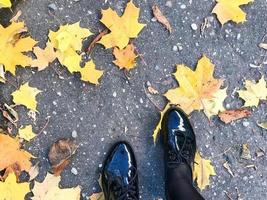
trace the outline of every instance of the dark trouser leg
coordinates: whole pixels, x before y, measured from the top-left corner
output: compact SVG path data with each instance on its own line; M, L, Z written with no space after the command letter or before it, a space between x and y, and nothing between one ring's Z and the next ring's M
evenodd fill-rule
M204 200L204 199L200 194L194 187L192 183L192 176L190 168L185 164L180 164L180 165L173 168L168 168L166 176L167 179L165 185L166 183L167 199L170 200Z

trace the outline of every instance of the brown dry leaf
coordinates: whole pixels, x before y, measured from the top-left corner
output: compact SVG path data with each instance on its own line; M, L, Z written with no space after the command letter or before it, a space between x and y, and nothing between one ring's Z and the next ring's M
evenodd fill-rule
M28 173L30 177L29 180L30 181L34 180L38 175L39 173L39 162L38 162L33 166L31 167Z
M20 146L19 141L7 135L3 134L0 133L0 145L1 149L0 154L0 171L9 167L15 164L17 164L20 168L22 170L29 171L31 167L31 163L30 160L33 156L29 153L28 152L21 149L20 150ZM6 148L1 148L4 147Z
M137 56L134 51L135 49L134 45L132 44L128 44L124 49L120 50L119 48L115 47L113 53L116 59L116 60L112 62L115 64L121 69L125 68L127 70L133 69L136 65L136 64L135 60Z
M221 120L227 124L233 121L243 118L251 116L251 111L247 109L237 109L235 110L227 110L219 113L218 115Z
M17 10L19 11L11 18L10 22L15 22L19 20L17 19L21 16L22 12L21 10Z
M35 47L33 48L33 52L36 56L37 58L32 61L31 66L33 67L37 67L38 69L38 71L44 70L46 67L56 59L57 55L52 44L49 42L47 42L45 49L41 49L40 47Z
M264 48L263 49L267 50L267 43L261 43L258 45L260 48Z
M104 193L102 192L98 192L100 193L93 193L90 197L89 195L89 200L105 200L104 195Z
M2 112L3 116L10 122L17 127L18 115L18 113L10 106L5 103L4 106L4 110Z
M251 155L249 147L249 146L247 143L242 145L242 149L241 158L246 160L250 160L252 158Z
M51 146L48 157L49 157L49 162L51 163L52 167L52 171L55 176L59 176L60 174L64 169L70 162L70 158L74 155L77 149L77 147L74 141L74 140L67 138L69 139L64 138L66 139L61 139L56 142Z
M151 86L150 86L147 88L150 94L159 94L158 90L157 90Z
M227 162L226 161L223 165L223 166L232 177L234 177L234 173L232 171L230 167L230 164Z
M155 3L155 6L154 4L152 8L153 12L153 13L158 22L159 22L165 26L167 30L171 33L172 32L172 28L168 20L163 14L160 10L158 6Z
M261 157L265 155L265 153L262 149L258 149L256 152L256 156L257 158Z

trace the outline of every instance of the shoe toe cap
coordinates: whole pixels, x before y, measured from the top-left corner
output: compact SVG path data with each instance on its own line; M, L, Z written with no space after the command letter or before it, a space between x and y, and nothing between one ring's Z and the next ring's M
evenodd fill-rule
M124 142L121 142L115 145L115 146L108 157L107 161L105 165L106 170L110 172L108 173L119 173L123 176L127 175L129 171L132 167L135 167L136 169L136 162L135 157L133 151L131 147L128 143Z

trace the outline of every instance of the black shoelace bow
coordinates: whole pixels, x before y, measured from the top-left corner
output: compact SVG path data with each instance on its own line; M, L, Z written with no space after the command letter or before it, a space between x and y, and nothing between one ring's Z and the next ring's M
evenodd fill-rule
M193 154L192 142L193 142L192 138L189 137L179 130L173 130L178 137L178 134L182 134L182 137L184 137L184 140L182 146L179 150L177 156L177 153L171 151L169 152L169 156L172 161L169 161L168 164L170 166L174 166L181 163L181 162L186 161L186 162L190 167L191 163L188 163L188 161Z
M121 185L114 185L112 189L113 189L116 200L138 200L137 193L137 189L135 183L136 185L137 177L137 169L135 167L131 167L131 169L134 173L134 176L133 176L130 181L129 179L129 183L126 188Z

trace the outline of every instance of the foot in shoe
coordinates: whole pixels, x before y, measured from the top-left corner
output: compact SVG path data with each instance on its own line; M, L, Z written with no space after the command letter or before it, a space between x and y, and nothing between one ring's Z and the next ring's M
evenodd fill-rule
M138 181L137 166L135 157L132 149L128 143L124 142L119 142L112 148L106 159L103 167L102 176L102 184L104 195L106 200L138 200L139 198Z
M165 114L162 121L162 126L161 132L163 136L165 152L165 162L166 168L172 168L177 166L181 164L186 164L191 168L194 161L195 154L196 150L196 144L195 135L193 129L187 116L181 109L175 107L171 107Z

